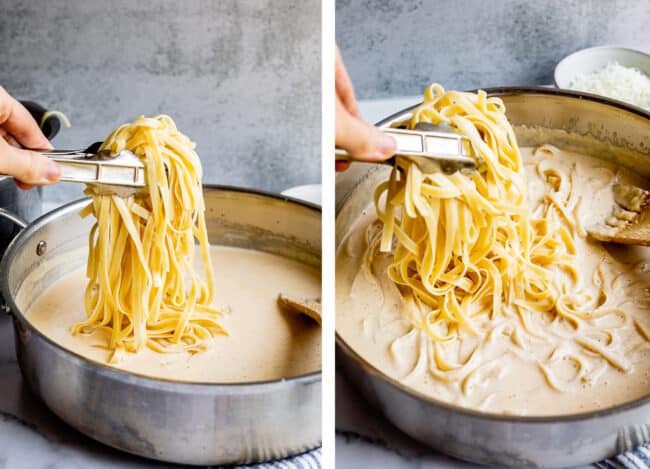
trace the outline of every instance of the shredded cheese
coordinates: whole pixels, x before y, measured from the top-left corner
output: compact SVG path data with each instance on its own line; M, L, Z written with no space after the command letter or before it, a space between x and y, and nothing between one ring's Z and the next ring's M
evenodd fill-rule
M576 76L569 86L570 89L597 94L623 101L650 110L650 77L635 68L625 67L615 62L611 62L605 67L595 72L588 74L583 73Z

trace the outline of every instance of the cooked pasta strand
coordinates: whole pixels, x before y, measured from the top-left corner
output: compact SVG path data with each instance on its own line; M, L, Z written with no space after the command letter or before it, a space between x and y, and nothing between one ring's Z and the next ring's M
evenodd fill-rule
M148 195L124 198L87 192L94 199L82 212L82 216L93 214L97 220L90 232L85 303L88 319L73 326L71 332L89 334L101 331L107 334L107 348L112 351L110 361L115 364L128 352L137 352L146 346L157 352L189 351L194 352L206 349L213 335L225 333L218 321L220 313L211 306L214 299L214 276L210 260L201 181L202 171L199 159L194 150L195 144L178 131L172 119L164 114L150 118L141 117L118 128L103 143L102 148L117 152L128 149L145 161ZM205 281L194 269L193 262L197 240L205 272Z

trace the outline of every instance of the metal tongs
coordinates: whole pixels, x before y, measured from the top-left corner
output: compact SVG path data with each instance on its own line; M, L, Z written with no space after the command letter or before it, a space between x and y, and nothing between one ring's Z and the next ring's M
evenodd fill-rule
M108 150L99 151L102 142L96 142L84 150L55 150L41 151L40 153L57 162L62 171L61 181L85 183L92 188L94 192L100 195L114 195L125 197L146 192L145 175L145 166L137 156L128 150L113 154Z
M383 133L391 136L396 140L397 148L394 156L386 160L375 162L382 164L386 164L394 166L398 158L405 158L415 163L422 171L427 173L441 170L448 174L458 171L465 172L474 171L477 167L477 161L468 138L456 133L447 126L428 123L418 123L415 130L396 129L392 128L381 129ZM344 150L336 149L336 160L357 161Z

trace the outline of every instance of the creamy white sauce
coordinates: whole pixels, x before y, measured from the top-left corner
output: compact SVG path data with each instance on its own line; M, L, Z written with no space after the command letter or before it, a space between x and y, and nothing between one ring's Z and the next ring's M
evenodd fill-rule
M262 252L222 246L211 246L211 256L215 273L217 306L225 313L221 322L228 332L229 336L215 335L210 350L192 355L185 353L158 353L146 348L135 354L125 354L121 362L112 366L127 371L152 377L178 381L223 383L259 381L286 378L321 370L321 329L314 321L297 314L279 309L276 298L280 292L302 298L319 298L321 294L320 272L295 261ZM106 338L98 333L88 336L70 334L72 325L86 318L83 305L83 294L85 283L84 267L67 275L48 288L32 305L26 315L38 330L60 345L91 360L106 364L110 354L105 348ZM29 278L24 284L29 288Z
M474 365L452 380L446 381L435 376L422 350L427 335L413 329L402 310L404 306L400 293L385 272L390 254L377 256L370 271L361 267L368 247L365 239L367 227L377 219L371 202L338 249L336 271L336 330L347 344L375 367L413 389L437 399L465 407L497 413L536 415L570 414L608 407L648 395L650 388L650 340L638 327L650 332L650 249L641 247L607 246L583 237L577 237L578 267L584 284L591 286L594 272L600 264L609 292L606 305L626 311L627 321L616 313L588 321L588 327L576 336L602 345L610 342L609 349L627 368L623 371L600 356L575 343L576 333L566 322L551 323L541 317L533 320L548 333L544 341L527 337L515 337L512 333L517 318L503 318L491 338L464 336L454 351L458 357L466 358L479 346ZM576 212L582 226L587 227L609 214L614 203L612 187L615 181L645 186L643 181L601 160L570 152L561 152L548 163L568 174L575 165L575 189L583 199ZM529 205L534 209L550 187L536 172L533 164L527 166ZM551 385L538 364L543 362L551 370L556 386ZM532 162L533 148L523 148L523 161ZM567 357L580 356L583 368Z

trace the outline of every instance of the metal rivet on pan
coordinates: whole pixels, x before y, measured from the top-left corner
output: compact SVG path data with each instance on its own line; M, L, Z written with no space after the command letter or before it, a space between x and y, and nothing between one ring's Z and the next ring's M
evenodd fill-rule
M44 255L47 249L47 245L46 241L42 240L37 244L36 251L37 255L40 256Z

